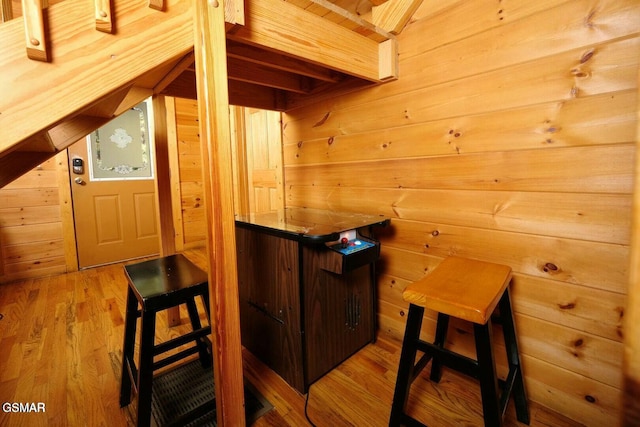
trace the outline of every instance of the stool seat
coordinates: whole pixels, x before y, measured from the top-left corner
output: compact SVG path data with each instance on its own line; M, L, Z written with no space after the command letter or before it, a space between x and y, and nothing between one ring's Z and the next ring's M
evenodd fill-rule
M485 324L495 309L511 279L511 270L509 266L452 256L442 261L433 272L418 281L408 285L403 293L403 299L407 302L438 312L479 324Z
M402 346L389 422L389 426L425 426L421 422L410 416L406 411L411 385L427 365L431 366L430 380L440 382L443 365L477 379L480 384L484 423L486 427L499 427L503 425L503 418L510 397L514 397L517 420L528 425L530 419L510 298L509 287L512 277L512 272L509 266L458 257L449 257L444 260L428 276L407 286L403 294L403 299L410 303ZM450 316L473 323L476 360L446 349L448 327ZM493 348L492 316L499 318L502 327L509 371L505 380L498 379ZM422 340L420 332L425 309L430 309L437 313L435 337L432 343ZM423 353L417 360L418 352Z
M208 290L208 277L206 273L192 263L182 254L178 254L128 265L124 267L127 278L135 295L143 310L158 311L176 306L189 300L198 295L204 295Z

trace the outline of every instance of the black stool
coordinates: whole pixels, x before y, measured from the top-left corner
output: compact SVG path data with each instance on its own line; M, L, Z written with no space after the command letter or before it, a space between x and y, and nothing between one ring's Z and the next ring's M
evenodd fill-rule
M410 303L391 412L389 426L407 425L412 426L425 426L405 413L411 384L428 363L432 360L430 380L440 382L443 365L478 379L480 383L485 427L502 427L504 413L511 394L515 399L517 420L529 425L529 413L512 313L508 286L511 280L511 267L457 257L448 257L432 273L406 287L402 298ZM473 322L477 361L444 348L450 316ZM491 317L497 305L499 309L499 317L502 324L509 368L509 372L505 381L499 381L497 377L492 342L492 324ZM438 317L434 343L428 343L419 338L425 308L437 311ZM415 362L418 350L424 354ZM499 396L498 383L503 387Z
M149 426L151 421L152 382L154 371L181 360L190 355L199 353L200 361L204 368L212 364L211 343L207 336L211 331L210 325L202 328L194 297L201 295L208 320L208 278L206 273L197 267L183 255L179 254L124 266L125 273L129 283L128 289L123 350L120 401L121 407L127 406L131 401L132 386L137 393L137 426ZM157 345L155 343L155 331L156 313L186 303L193 331ZM175 421L175 425L183 425L215 408L214 399ZM134 354L137 320L141 317L141 328L138 366L134 360ZM154 362L154 357L192 341L195 345Z

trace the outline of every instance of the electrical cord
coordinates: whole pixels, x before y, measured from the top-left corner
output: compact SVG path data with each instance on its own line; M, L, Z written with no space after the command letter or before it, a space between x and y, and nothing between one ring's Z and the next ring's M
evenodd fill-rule
M313 427L317 427L311 420L308 415L307 409L308 405L309 398L310 394L310 386L309 388L306 395L304 410L305 416L307 420L310 424Z

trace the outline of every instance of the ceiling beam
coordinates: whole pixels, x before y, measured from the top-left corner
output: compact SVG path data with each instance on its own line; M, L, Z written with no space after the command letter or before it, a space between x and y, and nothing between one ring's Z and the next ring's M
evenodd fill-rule
M336 82L341 79L340 74L334 71L299 60L287 55L264 50L256 47L227 40L227 54L228 58L238 58L245 61L263 65L276 69L304 76L323 81L332 82Z
M281 54L285 54L367 80L377 82L397 78L397 67L396 62L381 64L380 57L379 42L375 41L291 4L277 0L247 0L247 9L251 11L247 15L245 25L227 34L228 39L239 42L263 47ZM388 36L392 43L396 42L393 36Z
M236 80L263 86L265 86L297 93L309 93L312 88L310 79L305 77L278 70L262 65L249 63L241 59L235 58L228 58L228 75L230 80Z
M283 91L267 87L239 81L230 80L228 84L229 96L229 103L233 105L269 110L280 111L284 111L286 106L286 96Z

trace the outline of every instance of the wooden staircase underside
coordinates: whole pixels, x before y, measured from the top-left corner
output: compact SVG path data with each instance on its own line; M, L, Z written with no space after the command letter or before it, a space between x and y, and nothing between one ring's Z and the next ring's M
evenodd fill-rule
M114 0L114 34L95 31L94 9L83 0L65 0L49 6L45 11L49 40L50 62L28 59L25 50L25 31L22 19L14 19L0 24L0 178L0 188L151 95L157 94L191 98L196 98L194 53L193 0L167 0L163 11L152 9L142 0ZM322 97L367 85L377 84L397 78L397 49L394 34L405 24L422 0L392 0L373 7L380 24L376 26L327 0L245 0L225 2L229 104L284 111ZM389 32L380 28L387 25Z

